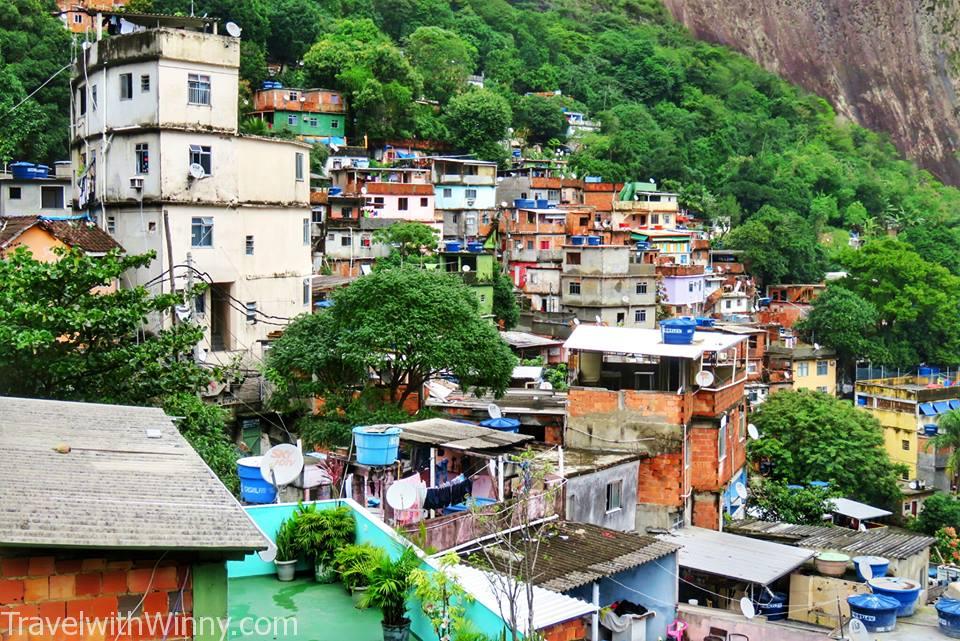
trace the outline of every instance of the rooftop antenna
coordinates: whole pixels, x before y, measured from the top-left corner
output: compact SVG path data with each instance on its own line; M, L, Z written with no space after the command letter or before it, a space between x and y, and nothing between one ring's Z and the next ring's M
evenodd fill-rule
M230 36L236 38L240 38L242 32L242 28L234 22L231 21L226 23L225 29Z

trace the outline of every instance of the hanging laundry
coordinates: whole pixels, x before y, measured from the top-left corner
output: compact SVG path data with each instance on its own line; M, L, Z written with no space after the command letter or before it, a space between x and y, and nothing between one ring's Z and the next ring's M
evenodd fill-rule
M426 496L424 501L423 508L436 510L441 509L453 504L461 503L472 490L472 480L459 475L452 482L436 487L427 489Z

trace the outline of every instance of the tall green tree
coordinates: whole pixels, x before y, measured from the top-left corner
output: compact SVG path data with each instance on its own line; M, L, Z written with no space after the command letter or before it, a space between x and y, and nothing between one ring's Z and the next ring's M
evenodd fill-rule
M557 139L561 141L566 139L567 122L562 110L561 103L557 100L534 94L521 98L518 105L515 116L517 124L528 132L528 140L532 142L546 143L552 139Z
M509 330L515 327L519 319L519 307L514 290L513 282L509 276L498 270L494 276L493 289L493 311L495 320L502 324L504 329Z
M891 507L900 495L897 480L902 470L891 462L885 449L881 425L875 418L844 401L823 393L801 390L778 392L769 396L751 418L762 436L748 445L748 457L755 465L763 461L770 465L769 479L790 484L807 484L816 480L831 482L831 488L839 495L873 504Z
M376 271L335 292L330 310L297 318L272 347L267 362L272 378L280 382L282 391L290 396L343 394L348 390L363 390L370 384L367 372L373 371L389 395L390 401L400 406L429 379L442 373L454 375L464 389L502 394L509 382L515 359L492 325L480 317L476 295L457 277L441 272L410 267Z
M878 351L875 340L878 321L877 309L869 302L841 286L831 283L822 294L812 301L810 313L798 322L795 326L810 343L819 343L836 350L843 372L850 374L850 368L854 367L857 360L863 358L882 360L882 353Z
M938 434L930 439L927 444L927 450L945 450L949 453L946 466L946 471L951 480L952 487L960 488L960 410L951 410L940 417L938 424ZM960 520L953 525L960 526Z
M789 488L787 483L754 475L750 480L750 492L747 503L749 510L762 520L809 525L820 525L823 521L823 515L830 512L832 507L831 500L838 495L830 488L810 487L798 488Z
M454 145L467 152L475 154L482 159L495 160L506 154L499 142L505 139L512 117L512 113L508 101L498 94L488 89L476 89L456 96L448 104L445 111L445 121Z
M762 209L745 223L731 231L724 240L724 247L743 250L751 273L756 276L763 286L785 282L819 282L823 276L824 266L823 251L810 224L796 213L780 211L766 204Z
M387 227L376 230L373 237L375 242L382 243L390 247L390 254L386 257L377 261L376 268L381 269L385 267L392 268L413 261L417 264L422 265L427 254L436 250L439 242L439 232L434 228L419 222L407 221L401 221Z
M466 89L467 76L472 73L476 64L477 52L474 46L454 32L435 26L424 26L416 29L408 38L404 50L411 63L423 78L424 93L425 97L446 103L450 98Z
M960 527L960 497L943 492L937 492L924 501L922 510L914 521L910 523L910 528L932 536L943 527Z

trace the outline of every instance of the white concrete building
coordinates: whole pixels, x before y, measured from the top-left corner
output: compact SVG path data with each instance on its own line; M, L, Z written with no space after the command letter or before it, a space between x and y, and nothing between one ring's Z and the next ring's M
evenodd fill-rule
M80 168L75 206L92 216L131 253L155 252L156 258L149 267L127 275L127 285L147 285L156 291L170 291L170 265L177 291L186 286L188 255L195 269L194 278L206 280L211 287L194 301L198 319L207 330L202 346L215 352L246 351L258 357L268 333L286 324L287 320L310 309L311 266L309 184L309 146L298 142L237 135L237 105L240 40L216 33L216 24L200 18L154 18L131 33L99 39L80 57L72 79L74 98L72 150L74 166Z

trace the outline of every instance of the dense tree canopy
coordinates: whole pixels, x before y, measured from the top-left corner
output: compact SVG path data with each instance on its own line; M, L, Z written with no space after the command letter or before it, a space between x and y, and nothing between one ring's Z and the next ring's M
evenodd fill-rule
M891 462L884 447L882 429L875 418L850 404L823 393L802 390L798 391L781 391L771 395L751 417L762 437L749 443L748 458L756 465L762 461L770 466L769 478L791 484L807 485L812 481L827 481L838 495L878 505L890 506L900 493L897 485L898 469Z
M797 214L778 210L766 204L758 213L745 223L733 230L725 239L725 246L744 251L747 264L751 272L763 286L782 282L801 283L819 282L823 275L823 251L810 224Z
M811 344L816 342L836 350L838 357L844 368L851 366L860 358L871 358L875 360L883 356L877 352L874 340L877 329L878 316L876 308L869 302L861 298L856 294L836 284L830 284L825 291L813 301L809 314L798 322L796 327Z
M428 27L424 26L416 29L409 37L406 43L405 52L413 66L423 77L425 98L446 102L453 96L465 89L467 77L473 70L476 63L477 52L474 46L452 31L432 26Z
M456 96L449 102L446 113L446 125L451 135L463 149L475 154L482 159L495 160L506 153L499 144L506 136L506 131L511 121L512 113L508 102L500 95L487 89L477 89Z

